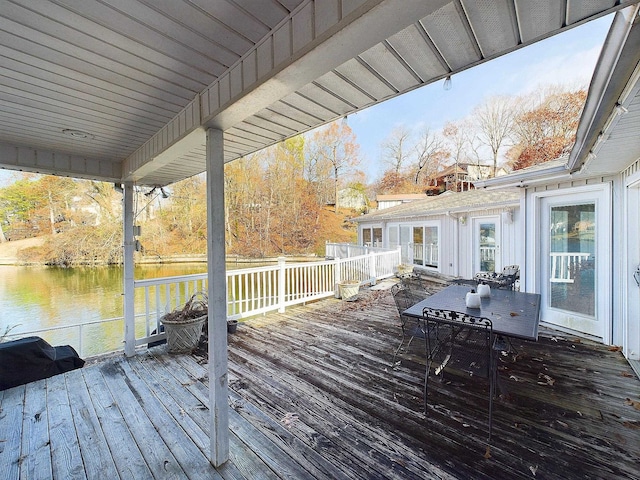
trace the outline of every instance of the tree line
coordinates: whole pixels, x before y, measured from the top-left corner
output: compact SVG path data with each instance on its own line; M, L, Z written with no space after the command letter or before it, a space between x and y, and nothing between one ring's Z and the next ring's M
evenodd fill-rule
M575 139L575 134L586 97L586 90L551 86L528 95L516 96L494 96L475 107L469 116L461 120L448 122L438 131L428 126L417 132L407 125L397 126L381 144L382 158L387 168L374 188L377 193L396 193L423 192L427 186L435 186L439 173L448 166L475 166L476 180L496 176L501 168L505 172L525 168L552 160L568 153Z
M355 135L344 119L304 135L300 135L225 165L225 230L228 253L252 257L308 253L323 254L325 241L355 241L355 229L348 219L363 212L340 205L340 191L349 188L365 197L364 211L376 194L426 192L445 168L452 165L476 165L484 177L496 176L499 169L510 170L523 168L554 159L567 152L572 144L586 94L583 89L571 90L555 87L527 96L490 98L475 108L468 118L447 124L440 130L425 128L419 133L406 126L396 127L379 146L385 169L381 177L370 184L360 167L363 162ZM14 183L0 189L0 242L47 235L45 245L25 251L23 261L60 265L120 263L122 259L122 196L113 184L23 173ZM206 253L206 184L204 175L198 175L166 187L164 191L143 187L135 189L135 223L141 226L141 254L150 257Z

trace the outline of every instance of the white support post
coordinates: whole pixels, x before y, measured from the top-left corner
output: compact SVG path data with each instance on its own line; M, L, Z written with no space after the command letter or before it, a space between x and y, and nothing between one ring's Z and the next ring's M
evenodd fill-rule
M286 290L286 272L285 268L286 260L284 257L279 257L278 260L278 307L279 305L278 312L283 313L285 312Z
M210 462L217 467L229 460L229 415L228 392L227 337L226 319L227 310L225 247L224 171L223 131L208 128L207 133L206 153L207 183L207 220L208 289L209 387L210 411Z
M341 281L341 262L340 258L335 258L334 263L334 286L335 298L339 298L340 297L339 288L339 284Z
M368 257L369 259L369 270L370 282L371 286L375 285L377 280L376 258L375 252L371 252Z
M124 347L125 355L129 357L135 355L135 315L134 292L134 261L135 241L133 229L134 217L133 204L133 185L130 181L124 184L123 195L123 238L124 242L123 251L123 268L124 272L123 287L124 296L123 300L124 328L124 337L125 343Z

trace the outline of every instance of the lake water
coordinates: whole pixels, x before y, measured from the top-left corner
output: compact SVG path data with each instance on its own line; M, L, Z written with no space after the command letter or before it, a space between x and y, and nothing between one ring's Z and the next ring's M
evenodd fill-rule
M44 338L53 345L71 344L83 357L123 348L123 269L119 267L62 268L7 266L0 266L0 336L9 328L11 335L17 334L21 336L26 332L55 327L54 331L34 334ZM207 272L206 263L136 266L135 279L157 278ZM81 337L78 328L57 328L65 325L81 323L86 324L104 319L118 319L105 324L84 326Z

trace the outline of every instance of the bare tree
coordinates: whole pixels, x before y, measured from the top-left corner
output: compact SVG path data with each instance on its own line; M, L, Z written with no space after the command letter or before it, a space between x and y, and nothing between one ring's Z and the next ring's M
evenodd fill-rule
M403 166L408 162L410 157L415 152L410 144L411 140L411 131L405 125L401 125L393 129L393 130L381 145L383 161L390 166L397 176L402 172Z
M431 131L427 126L423 131L420 139L413 148L415 149L414 178L415 184L419 184L421 175L427 180L434 175L441 167L445 159L449 157L449 152L445 149L442 137L436 133Z
M338 213L338 191L340 183L340 177L359 164L360 160L359 155L359 145L357 144L355 135L346 122L335 122L326 127L313 133L311 144L309 148L310 157L318 164L330 165L333 173L335 206L335 213ZM322 167L319 167L319 171L323 171Z
M492 176L496 175L497 168L500 151L505 146L513 127L515 112L513 104L513 100L507 97L496 97L490 98L473 110L472 117L478 132L477 138L481 143L489 148L492 156L492 165L493 169Z

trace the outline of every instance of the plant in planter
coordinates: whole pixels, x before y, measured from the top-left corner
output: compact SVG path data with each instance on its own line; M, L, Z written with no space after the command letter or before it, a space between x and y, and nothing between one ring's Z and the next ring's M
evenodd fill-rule
M208 312L208 302L207 297L204 293L198 292L191 296L182 308L176 309L164 315L160 320L165 328L167 339L168 351L171 353L190 353L197 347Z
M356 300L360 285L358 281L354 280L346 280L348 281L343 281L339 283L339 288L340 296L343 300L348 301L352 301Z

